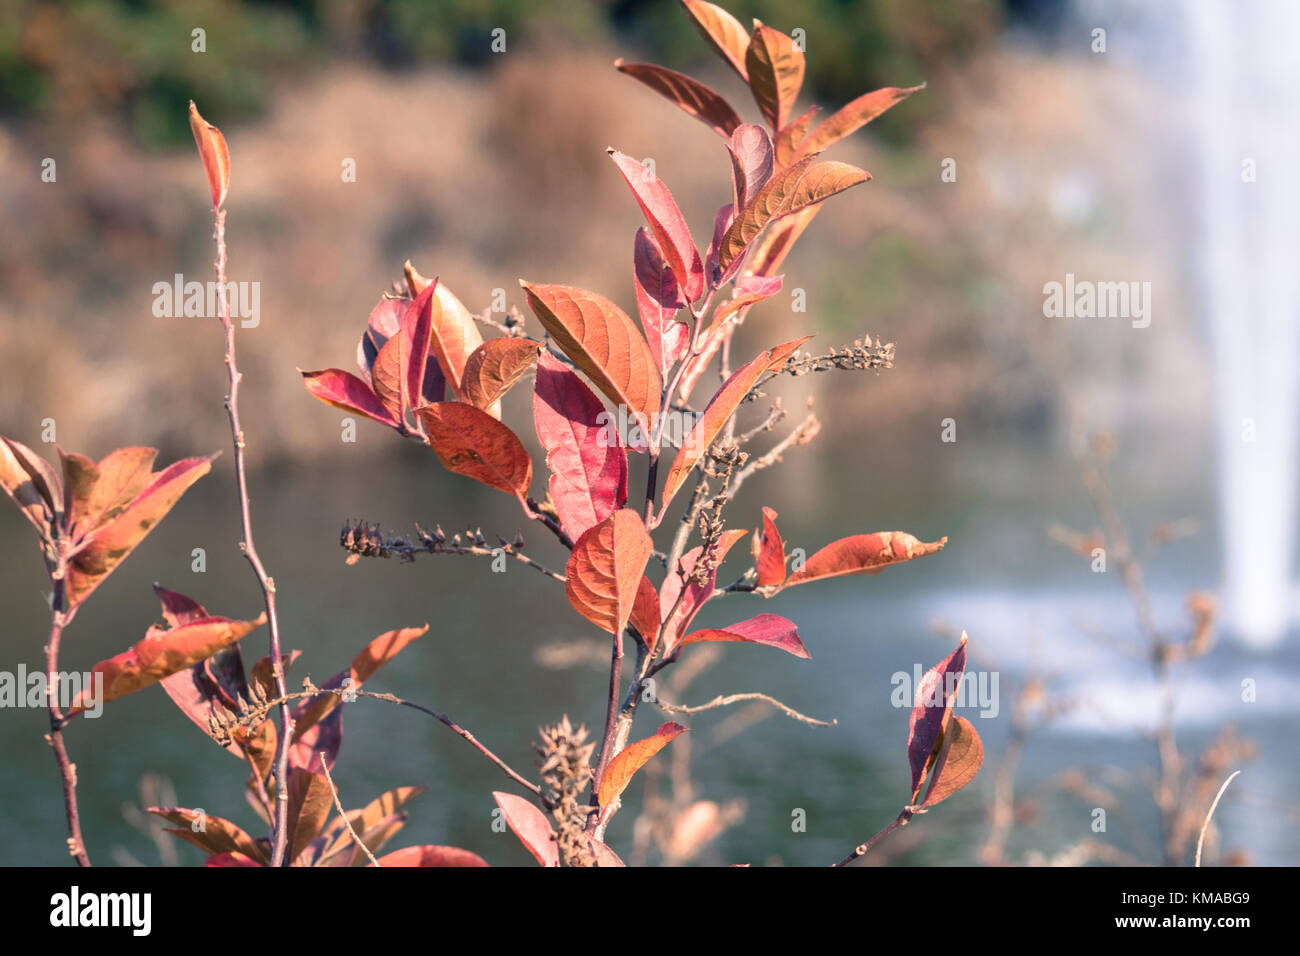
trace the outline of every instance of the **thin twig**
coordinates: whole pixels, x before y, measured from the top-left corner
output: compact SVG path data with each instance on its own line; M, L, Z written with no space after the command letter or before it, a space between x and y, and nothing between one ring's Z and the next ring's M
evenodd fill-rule
M757 700L766 702L779 709L791 718L806 724L825 727L836 726L838 722L834 717L829 721L820 720L801 713L769 695L754 692L720 695L705 704L694 706L673 705L665 702L661 699L656 699L655 704L665 712L691 715L704 711L748 700Z
M369 859L376 868L381 866L372 852L357 833L341 802L337 788L330 774L326 753L321 751L319 755L323 772L329 786L335 806L353 840Z
M225 402L234 446L235 464L243 537L240 547L251 566L261 588L268 621L272 674L277 694L283 696L286 690L282 660L274 580L265 570L254 544L248 491L245 452L246 443L239 416L238 393L242 376L237 367L233 322L230 317L226 271L225 210L220 208L215 215L215 237L218 255L215 265L220 316L225 336L225 362L228 372L228 394ZM277 867L284 865L288 836L287 820L288 802L287 776L289 747L292 741L293 722L289 706L287 702L281 704L281 723L274 763L277 796L273 829L273 847L271 865Z
M1237 770L1227 777L1217 793L1208 811L1199 833L1194 863L1194 867L1200 867L1205 836L1215 811L1224 793L1234 778L1239 775L1241 771Z
M46 739L54 752L60 773L69 834L66 846L81 868L91 866L82 835L76 793L76 768L70 759L62 735L63 716L58 703L57 690L60 686L58 678L58 655L62 632L68 620L65 611L64 584L66 569L65 560L61 556L55 578L51 606L52 612L50 633L45 647L46 657L46 684L50 726Z
M915 813L911 807L905 807L894 821L866 842L857 846L846 858L833 865L837 867L844 867L865 855L869 850L890 833L906 825Z

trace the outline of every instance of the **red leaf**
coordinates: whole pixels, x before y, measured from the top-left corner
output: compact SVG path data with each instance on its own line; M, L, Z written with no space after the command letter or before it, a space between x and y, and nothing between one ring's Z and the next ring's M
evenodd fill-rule
M631 615L646 565L653 550L653 543L640 517L631 509L624 508L615 512L587 531L576 541L566 568L566 593L575 610L596 625L615 635L621 634Z
M795 159L822 151L835 142L851 134L899 102L925 87L925 83L911 88L884 88L864 94L849 103L820 123L798 148Z
M808 659L810 655L800 639L794 622L774 614L765 613L744 621L721 628L703 630L690 633L679 642L682 646L693 643L713 641L724 642L744 642L760 644L777 648L798 657Z
M973 780L983 762L983 746L978 734L968 720L959 716L953 715L946 730L940 755L930 776L931 781L922 804L930 808L963 788Z
M746 67L754 99L773 130L779 130L785 126L801 88L805 70L805 58L803 52L791 37L756 20L746 55Z
M414 296L420 294L431 284L435 285L438 305L432 310L431 347L448 383L458 398L462 398L462 380L469 356L483 343L482 335L471 313L445 284L424 278L407 262L405 266L407 282Z
M705 0L681 0L698 30L721 57L747 82L746 54L750 41L748 32L729 12Z
M483 858L470 851L454 847L428 845L400 849L378 858L379 867L485 867L489 865Z
M786 580L786 571L784 546L774 522L779 513L770 508L763 507L763 532L755 532L753 552L757 574L757 582L758 587L779 586Z
M694 302L704 291L703 263L695 246L686 222L668 188L651 169L611 147L608 151L632 190L640 208L688 302Z
M870 173L847 164L832 162L814 162L814 157L808 156L772 176L751 203L738 213L719 246L719 263L724 270L742 254L765 227L774 220L819 203L836 194L870 179Z
M254 620L233 620L222 617L205 617L171 629L152 626L143 639L124 652L95 665L92 674L103 674L103 697L96 699L93 686L82 690L68 711L70 715L139 690L194 665L237 641L265 622L264 612Z
M204 120L191 99L189 106L189 120L210 187L214 209L219 209L223 204L228 192L230 169L229 153L224 137L217 127Z
M474 479L525 501L532 476L531 459L514 432L484 411L462 402L442 402L424 406L418 413L428 440L441 462L448 470Z
M502 792L493 792L493 796L510 828L543 867L559 867L559 854L555 834L546 816L531 802L519 796Z
M399 333L392 335L380 349L371 370L372 389L394 418L404 423L407 411L415 408L421 395L434 320L437 280L433 279L417 297L408 303L402 317Z
M806 336L763 352L752 361L735 372L713 397L682 444L666 477L660 515L665 513L670 501L690 473L707 452L727 421L736 411L757 380L769 369L783 362L801 345L812 336Z
M547 453L547 465L551 472L548 488L562 528L574 539L624 505L627 499L627 458L603 405L578 376L559 361L544 353L538 359L534 400L534 418L539 441Z
M952 710L955 695L965 669L967 636L963 632L958 648L936 666L925 673L914 692L913 708L911 713L908 742L908 752L912 783L912 803L916 800L928 770L932 765Z
M491 412L492 406L532 368L542 347L540 343L527 338L501 337L486 341L471 354L467 362L462 383L462 398L467 402L482 410Z
M311 371L299 370L304 379L304 384L311 395L328 404L346 411L361 414L390 427L398 427L398 419L363 380L339 368Z
M343 687L346 680L352 681L348 686L353 690L358 689L409 644L427 632L429 628L427 624L418 628L413 627L397 629L386 632L372 640L354 660L348 669L335 675L322 686L323 691ZM308 729L343 703L339 694L323 693L299 703L293 714L295 739L301 737Z
M184 594L166 589L155 583L152 587L160 600L163 617L169 627L174 628L195 622L210 616L201 604Z
M362 378L369 384L371 380L371 371L379 351L401 327L401 321L410 303L410 299L384 295L369 314L367 327L358 346L358 367Z
M706 85L686 75L664 67L643 63L625 63L620 59L614 63L619 71L636 79L674 103L687 113L699 119L726 139L743 121L724 98Z
M634 282L639 314L654 363L661 374L677 363L689 345L690 331L687 325L676 320L677 312L686 305L671 269L664 260L658 245L646 229L642 227L637 230L634 246Z
M733 209L744 209L754 199L773 173L774 161L772 140L762 127L750 124L738 126L727 144L732 163L733 183Z
M615 406L625 406L637 419L647 435L660 406L662 383L649 347L631 319L612 302L592 292L560 285L532 285L521 281L533 311L559 347Z
M637 771L665 746L688 728L670 721L661 725L655 735L629 745L611 759L600 782L598 790L598 801L601 807L608 807L624 790Z
M259 868L265 865L255 861L241 853L234 852L211 855L204 863L204 867L255 867Z
M629 622L637 631L649 651L653 651L656 643L661 622L660 613L660 598L652 582L643 575L636 594Z
M905 532L894 531L862 534L840 539L822 548L807 559L802 568L793 572L787 579L784 586L789 587L825 578L861 574L877 574L887 566L936 553L946 545L947 536L935 542L923 542Z

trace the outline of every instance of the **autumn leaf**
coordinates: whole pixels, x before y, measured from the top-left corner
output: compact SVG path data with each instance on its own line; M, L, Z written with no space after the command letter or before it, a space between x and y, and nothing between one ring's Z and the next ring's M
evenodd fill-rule
M649 347L631 319L608 299L586 290L556 285L532 285L521 281L532 310L557 345L615 406L624 406L637 417L644 432L649 434L661 400L662 383Z
M93 530L123 511L132 501L142 493L152 477L152 466L157 454L156 449L141 447L127 447L112 452L96 464L83 456L59 452L63 464L65 501L64 506L66 528L71 536L78 537Z
M266 621L264 612L254 620L233 620L222 617L205 617L174 628L150 627L143 639L124 652L93 666L92 675L102 675L103 687L102 696L95 693L93 686L84 688L67 711L69 715L119 698L156 683L205 659L241 639Z
M746 66L746 55L750 42L749 33L730 13L718 6L705 0L682 0L684 6L698 30L714 49L737 73L744 81L749 82Z
M763 531L755 531L753 552L757 574L757 587L781 586L786 580L786 570L784 545L775 525L774 520L779 514L769 507L763 507Z
M427 632L429 628L427 624L421 627L413 627L391 630L380 635L370 642L354 660L348 669L335 675L322 686L322 690L336 689L346 686L352 690L356 690L412 642ZM299 703L293 714L295 738L301 737L309 728L343 703L339 694L323 693Z
M912 782L911 801L915 803L925 778L935 759L952 710L955 695L965 669L967 636L963 631L959 645L949 656L925 673L914 689L913 707L909 722L908 753Z
M660 589L660 610L666 653L671 653L678 643L677 637L685 632L700 609L711 599L716 582L717 570L732 547L749 532L742 529L731 529L723 532L715 547L713 565L702 582L695 579L695 568L703 553L703 546L697 546L685 553L679 561L680 573L675 570L667 575ZM682 598L683 587L686 593Z
M444 466L450 471L472 478L515 497L524 503L532 480L531 458L514 432L486 412L464 402L441 402L422 407L418 413L429 443Z
M639 315L653 360L661 375L677 363L689 346L690 330L686 324L676 320L677 313L686 305L671 269L664 260L658 244L645 228L641 227L637 231L634 243L634 283Z
M799 157L799 148L804 141L812 122L821 110L819 106L813 106L804 114L782 127L773 138L775 164L779 167L788 166Z
M946 545L947 537L934 542L923 542L906 532L894 531L855 535L840 539L822 548L807 559L802 568L791 573L783 585L787 588L825 578L862 574L876 574L888 566L936 553Z
M548 488L562 528L574 539L623 506L627 499L627 458L615 428L608 421L604 406L575 373L549 354L542 354L538 360L534 398L534 420L539 441L547 453L546 463L551 473Z
M543 867L559 867L558 845L552 827L543 812L527 799L503 792L493 792L493 796L508 826Z
M732 298L717 307L707 330L701 335L701 340L708 341L722 333L726 323L733 315L738 316L737 321L741 321L751 306L775 296L781 291L783 284L783 276L762 277L756 276L744 276L735 281Z
M390 427L399 428L399 419L364 381L351 373L338 369L308 371L300 370L307 391L321 401L345 411L361 414Z
M629 621L630 625L634 627L649 651L654 650L661 624L661 612L659 595L652 582L643 575L638 587Z
M148 484L124 509L94 530L78 544L76 553L69 566L65 585L67 600L72 608L82 603L98 585L140 542L170 510L189 487L210 469L215 454L209 457L184 459L151 476Z
M688 634L679 642L680 646L702 642L742 642L759 644L776 648L800 658L808 659L810 655L798 635L795 623L776 614L761 614L750 619L720 628L705 629Z
M48 538L57 515L61 515L63 495L56 476L48 463L22 444L4 437L0 442L0 485L43 538Z
M661 250L688 302L693 302L701 296L705 286L703 264L686 222L669 189L651 168L612 148L607 151L628 183Z
M646 565L653 550L653 543L640 517L632 509L624 508L615 512L587 531L576 541L566 568L566 594L576 611L602 629L616 635L621 633L630 618Z
M255 865L268 865L269 859L263 847L250 835L236 824L220 817L208 814L201 810L175 807L148 807L145 812L162 818L175 825L175 829L167 828L168 832L212 854L238 853L253 861ZM194 827L197 820L199 827Z
M601 807L608 807L625 789L637 771L665 746L688 728L670 721L662 724L654 735L629 745L610 760L598 787L598 801Z
M712 128L726 139L743 121L722 96L704 84L686 75L664 67L645 63L626 63L621 59L615 61L615 67L621 72L635 79L659 93L688 113Z
M828 117L815 128L799 146L794 155L794 159L820 152L839 140L851 134L899 102L925 87L925 83L911 88L883 88L860 96Z
M870 179L870 173L849 165L835 162L814 162L814 157L808 156L772 176L754 199L736 217L719 246L719 263L725 271L771 221L822 202L827 198Z
M469 357L483 342L482 334L472 314L445 284L421 276L408 261L405 265L406 277L413 296L417 296L431 284L435 285L437 304L432 310L431 348L437 359L446 380L458 398L462 398L462 380Z
M411 300L404 311L398 332L390 337L379 351L371 370L373 390L393 417L404 424L407 411L415 408L419 403L431 339L436 301L437 280L435 277L415 299Z
M336 816L322 832L316 842L323 842L314 865L337 865L332 861L341 854L353 865L360 865L365 855L358 852L348 826L349 822L361 837L363 842L372 853L377 852L386 840L396 833L400 827L393 827L393 822L405 820L406 816L402 811L403 807L427 788L420 786L406 786L387 791L361 809L348 811L346 818ZM389 825L380 828L387 821Z
M481 857L470 851L458 848L445 846L426 845L401 849L378 858L378 863L381 868L386 867L485 867L490 865Z
M733 194L733 209L744 209L751 203L771 176L774 168L773 143L766 130L756 125L746 124L736 128L727 145L732 164Z
M532 368L542 347L540 343L527 338L501 337L486 341L471 354L465 366L461 392L463 400L482 410L490 412L492 406Z
M931 782L923 801L923 806L932 807L963 788L975 778L983 762L983 746L979 736L968 720L953 714L946 729L940 755L930 776Z
M733 374L710 401L679 449L666 478L660 514L661 520L672 498L693 469L704 456L727 421L736 411L757 380L769 369L782 363L801 345L812 336L805 336L765 351Z
M189 121L209 184L214 208L219 209L224 203L228 191L230 171L230 159L225 139L219 129L202 118L193 100L189 104Z
M815 216L821 211L822 205L816 204L776 220L766 231L751 252L746 263L745 274L757 276L774 276L780 268L791 249Z
M333 807L332 789L325 775L302 767L294 767L289 770L288 777L287 829L288 835L286 858L294 862L320 832Z
M803 52L791 37L756 20L746 54L746 68L754 98L764 116L774 131L785 126L802 86L805 69L805 58Z

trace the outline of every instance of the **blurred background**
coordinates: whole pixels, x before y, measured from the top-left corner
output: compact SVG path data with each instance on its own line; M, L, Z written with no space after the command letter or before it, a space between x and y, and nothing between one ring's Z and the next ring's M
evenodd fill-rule
M1047 2L1043 0L731 0L735 16L804 32L810 74L799 107L836 108L870 88L929 85L827 154L870 170L873 181L828 204L785 264L785 288L805 291L806 314L779 297L754 309L737 339L742 355L813 330L815 352L869 334L897 345L892 370L807 376L773 388L794 414L815 394L822 434L749 482L727 512L731 527L755 527L763 504L777 508L788 551L859 531L898 529L950 543L941 554L879 575L813 585L765 602L736 595L705 610L714 625L772 610L798 621L811 662L744 645L709 653L675 700L694 705L726 691L764 691L836 727L810 727L761 710L715 710L689 719L691 746L649 776L676 811L633 787L608 836L624 857L669 862L830 863L888 823L907 799L906 711L890 706L891 675L933 665L968 631L974 670L999 676L998 714L965 711L986 741L986 767L972 787L884 844L872 862L1164 862L1157 744L1168 687L1187 798L1200 818L1223 775L1243 769L1218 812L1212 861L1294 865L1300 857L1293 683L1300 674L1293 587L1297 329L1296 121L1300 71L1287 45L1300 23L1287 2ZM704 246L715 209L730 197L729 162L714 134L612 67L615 57L664 63L709 82L753 122L758 110L672 0L531 3L520 0L0 3L0 431L55 458L41 431L53 418L59 446L98 458L122 444L156 445L161 461L224 450L215 467L83 609L64 641L63 666L83 670L135 642L158 616L153 580L232 617L255 617L261 598L240 553L218 323L153 315L154 283L211 277L211 208L185 114L191 97L231 146L230 279L260 282L260 324L238 333L257 545L278 584L285 645L304 651L288 680L329 678L382 630L429 622L432 628L373 684L450 714L515 766L529 767L537 726L567 714L599 731L609 651L540 574L445 556L345 565L337 530L346 519L513 535L522 519L505 496L444 472L432 455L365 421L345 444L338 412L306 395L297 368L350 367L368 312L408 259L480 311L496 294L526 311L516 279L590 287L635 313L629 260L640 213L603 150L653 158ZM164 795L257 828L243 797L244 771L152 688L69 730L90 856L99 863L167 862L129 807ZM489 825L500 774L445 728L403 710L365 702L351 706L336 780L349 807L400 784L427 786L397 842L464 845L497 864L529 861L521 846ZM64 864L62 807L41 711L0 710L0 863ZM48 622L42 565L25 521L0 508L0 670L38 667ZM1150 320L1045 316L1046 283L1150 282ZM525 386L507 396L505 417L539 458ZM1150 664L1152 636L1194 648L1165 669ZM1145 574L1140 588L1115 554L1116 518ZM523 529L539 560L562 565L559 546ZM1107 571L1095 572L1094 528L1110 533ZM1210 634L1202 634L1207 597L1220 607ZM636 737L665 719L643 707ZM719 578L748 566L740 546ZM191 572L193 548L206 550L206 571Z

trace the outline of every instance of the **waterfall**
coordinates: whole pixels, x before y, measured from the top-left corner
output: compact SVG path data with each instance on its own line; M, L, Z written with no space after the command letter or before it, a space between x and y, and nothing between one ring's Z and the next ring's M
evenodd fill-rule
M1188 106L1195 129L1199 171L1199 232L1196 239L1202 311L1209 328L1213 362L1224 569L1224 605L1227 628L1248 644L1264 648L1281 640L1289 621L1297 473L1297 384L1300 379L1300 125L1300 57L1294 52L1300 36L1300 5L1290 0L1198 0L1175 6L1188 20Z

